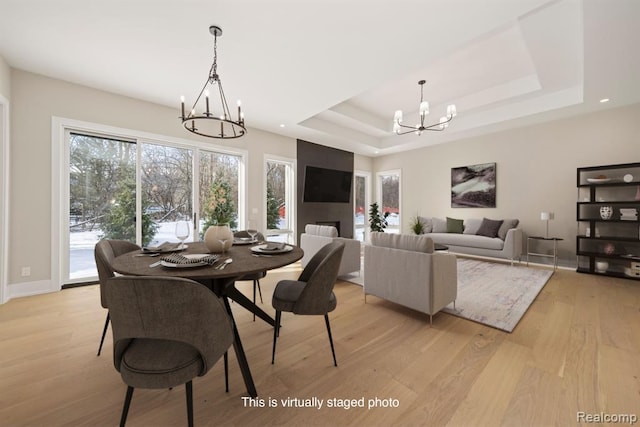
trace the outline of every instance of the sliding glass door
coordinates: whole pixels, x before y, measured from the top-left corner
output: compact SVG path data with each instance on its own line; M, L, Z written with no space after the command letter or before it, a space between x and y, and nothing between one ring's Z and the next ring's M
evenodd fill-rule
M186 241L200 240L204 229L213 222L224 219L234 230L244 217L244 187L243 183L245 154L211 150L196 146L188 146L108 136L68 130L66 134L68 156L68 197L61 213L61 220L66 223L67 234L61 237L62 256L60 265L62 284L93 281L98 277L93 252L96 243L103 238L127 240L142 245L159 244L165 242L177 242L176 221L188 221L192 231ZM220 210L221 199L227 208L221 217Z
M178 242L175 231L177 221L192 221L193 209L193 150L184 148L148 143L141 143L141 175L142 241L144 245L151 243ZM186 241L193 241L194 234L192 230Z
M69 189L68 246L66 272L65 276L72 280L76 280L97 275L93 253L95 244L103 237L114 238L136 242L136 203L135 198L136 176L136 144L129 141L89 135L69 133Z

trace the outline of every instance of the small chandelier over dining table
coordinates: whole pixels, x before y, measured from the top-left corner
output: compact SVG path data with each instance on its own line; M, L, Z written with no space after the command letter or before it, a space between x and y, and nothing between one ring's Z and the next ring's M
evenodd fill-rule
M447 115L440 118L439 122L431 124L425 124L426 117L429 113L429 103L424 100L424 88L425 80L420 80L418 83L421 89L421 95L419 109L420 122L414 126L409 126L402 124L403 118L403 114L401 110L397 110L395 113L393 123L393 132L398 135L402 135L413 132L420 136L423 131L443 131L448 127L449 123L457 114L456 107L452 104L447 106Z
M181 121L185 129L193 133L206 137L221 139L230 139L242 137L246 133L245 122L240 100L237 101L237 121L232 119L227 102L217 70L217 38L223 34L220 27L213 25L208 28L214 38L214 52L213 63L210 69L208 77L203 87L188 114L185 114L185 97L181 96ZM211 101L210 96L217 89L219 96L219 103ZM204 107L200 106L201 113L197 111L198 105L204 94Z

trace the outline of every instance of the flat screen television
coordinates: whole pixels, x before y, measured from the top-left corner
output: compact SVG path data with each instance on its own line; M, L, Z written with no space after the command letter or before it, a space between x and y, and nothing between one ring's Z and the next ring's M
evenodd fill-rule
M309 166L305 167L303 202L349 203L351 200L351 193L353 172Z

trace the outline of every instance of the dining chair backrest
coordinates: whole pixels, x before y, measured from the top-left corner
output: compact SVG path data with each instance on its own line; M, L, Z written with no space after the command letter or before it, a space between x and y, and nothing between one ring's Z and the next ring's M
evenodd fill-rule
M94 250L94 255L99 277L101 302L102 308L108 308L108 307L105 295L106 284L107 280L115 276L112 266L112 263L115 258L125 253L140 249L140 246L137 245L128 241L120 240L103 239L96 244Z
M106 291L112 323L114 342L114 364L117 370L121 370L122 356L133 339L148 339L176 341L188 344L197 351L202 359L202 368L198 375L203 376L229 348L234 340L231 321L222 300L206 287L189 279L158 276L120 276L110 279Z
M304 289L297 300L293 312L297 314L318 315L327 313L331 294L336 281L345 244L341 242L335 241L324 246L314 255L300 275L298 280L306 283Z

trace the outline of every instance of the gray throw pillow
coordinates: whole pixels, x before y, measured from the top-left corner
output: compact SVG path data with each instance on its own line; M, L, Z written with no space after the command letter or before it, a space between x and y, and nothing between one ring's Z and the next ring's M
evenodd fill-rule
M464 221L464 229L463 234L468 234L475 235L477 232L482 222L482 218L469 218Z
M498 232L503 222L502 220L491 220L484 217L482 223L475 235L479 235L493 238L497 237Z
M432 220L433 228L432 232L435 233L446 233L447 231L447 225L446 220L439 218L433 217Z
M504 219L502 224L498 232L498 236L501 240L505 240L508 230L512 229L517 227L519 223L519 219Z

